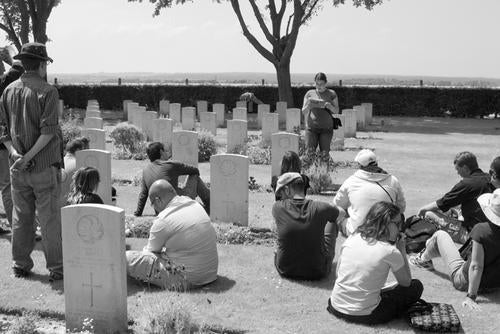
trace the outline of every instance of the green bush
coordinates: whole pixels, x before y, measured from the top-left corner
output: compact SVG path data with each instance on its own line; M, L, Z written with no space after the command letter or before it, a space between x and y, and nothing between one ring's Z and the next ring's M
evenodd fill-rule
M179 301L173 300L165 302L158 299L158 303L153 303L152 305L148 305L145 311L145 323L142 325L141 332L151 334L190 334L196 332L198 326L194 322L188 308Z
M67 117L60 122L60 126L62 131L63 141L63 147L66 147L66 144L72 140L76 138L81 137L81 131L82 129L80 125L79 127L79 122L78 118L74 117Z
M135 126L125 123L121 123L111 132L110 136L113 141L115 149L114 154L116 159L128 159L143 160L147 158L146 151L147 144L145 140L145 134Z
M247 155L250 161L250 164L265 165L270 165L271 163L271 148L269 147L264 147L264 148L259 145L257 146L249 146L247 149Z
M213 135L209 132L205 131L198 132L198 162L204 162L209 161L211 156L217 154L217 144Z

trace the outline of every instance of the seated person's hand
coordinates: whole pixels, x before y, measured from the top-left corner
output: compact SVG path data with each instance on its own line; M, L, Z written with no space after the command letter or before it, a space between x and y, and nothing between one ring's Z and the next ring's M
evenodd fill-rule
M420 208L417 215L420 217L423 217L421 218L425 217L425 215L428 210L424 207Z
M481 309L481 308L477 302L468 297L466 297L466 298L462 303L462 307L466 307L470 309L471 310L476 311L480 311Z

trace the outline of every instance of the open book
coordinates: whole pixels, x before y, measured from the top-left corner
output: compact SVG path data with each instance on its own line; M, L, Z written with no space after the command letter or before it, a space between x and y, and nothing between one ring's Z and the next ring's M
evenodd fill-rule
M326 103L327 102L322 99L312 98L309 99L310 107L315 108L325 108Z

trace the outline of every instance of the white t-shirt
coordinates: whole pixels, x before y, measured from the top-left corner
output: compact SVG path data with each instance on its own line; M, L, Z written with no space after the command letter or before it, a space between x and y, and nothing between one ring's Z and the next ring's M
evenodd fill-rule
M377 241L369 242L363 239L359 233L355 233L348 238L342 246L337 272L337 278L330 298L332 306L339 312L350 315L369 315L378 305L380 301L380 292L387 280L388 274L390 269L394 272L400 269L404 264L403 256L397 248L389 243Z

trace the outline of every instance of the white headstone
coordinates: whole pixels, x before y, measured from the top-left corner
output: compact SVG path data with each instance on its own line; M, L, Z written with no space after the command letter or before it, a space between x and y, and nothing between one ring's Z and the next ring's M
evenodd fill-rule
M181 113L181 104L179 103L171 103L170 106L170 119L171 119L175 122L174 125L177 124L181 124L181 118L182 120Z
M182 162L189 165L197 167L198 165L198 134L193 131L187 131L184 130L180 131L173 131L172 152L172 158L173 160Z
M140 106L136 108L134 119L135 123L133 124L137 126L140 130L145 132L144 126L143 123L143 116L146 112L146 107L142 106Z
M373 117L373 104L371 103L362 103L361 106L364 107L365 112L366 124L369 125L372 123Z
M92 110L86 110L85 115L86 118L92 118L90 117L98 118L102 118L102 115L100 111Z
M353 109L356 113L356 115L357 129L362 130L364 130L366 125L366 121L365 110L361 105L355 105L357 106L353 106Z
M287 106L287 102L279 101L281 102L277 102L276 107L276 113L278 113L279 117L279 123L280 129L284 129L286 125L286 116Z
M210 216L212 221L217 221L233 223L244 226L248 226L248 205L249 193L248 189L249 171L249 159L245 156L233 154L220 154L211 156L210 161L210 192L212 200L210 202Z
M356 118L356 112L352 109L343 109L341 114L345 116L345 121L343 125L344 127L344 134L345 138L351 138L356 136L357 123Z
M58 114L61 119L63 117L64 109L64 101L61 99L59 99L58 108Z
M286 131L289 132L293 132L297 127L300 131L301 119L301 109L295 108L288 108L286 114Z
M174 121L170 119L166 118L161 118L156 120L152 123L153 141L163 143L165 147L171 147L172 142L173 130Z
M338 118L341 122L342 124L343 125L337 128L339 129L335 129L333 133L334 135L331 145L331 149L334 150L344 150L344 141L345 137L344 133L345 115L341 114L334 114L333 117Z
M243 108L247 109L247 102L245 101L237 101L236 104L236 108Z
M148 140L152 140L153 136L153 122L155 122L158 118L158 114L154 111L147 111L143 113L142 114L142 127L143 131L147 134Z
M87 106L93 106L99 108L99 104L97 100L88 100Z
M128 121L129 120L128 107L128 103L133 102L132 100L123 100L123 111L124 115L123 119L124 121Z
M219 104L213 104L212 107L214 113L216 114L217 124L218 127L222 126L224 123L225 105L223 104L217 103Z
M62 236L64 279L65 316L67 330L72 332L81 331L84 319L92 319L95 333L127 333L128 328L127 305L127 287L125 245L125 213L123 209L114 206L90 204L80 204L61 208L62 222Z
M238 148L242 148L246 145L247 135L247 130L248 128L247 121L241 120L227 120L227 152L230 153L234 152L234 150Z
M276 113L266 113L263 115L262 122L262 141L268 144L271 144L271 138L272 134L279 132L278 114Z
M262 128L262 119L264 114L269 113L270 113L270 105L268 104L259 104L258 107L258 116L257 114L258 122L258 126Z
M247 109L245 108L238 107L233 109L233 120L243 120L247 121Z
M127 118L129 123L135 125L136 125L135 120L136 114L139 107L139 104L134 102L128 102L127 105L127 113L128 117Z
M100 196L104 203L105 204L112 204L111 197L111 189L112 185L111 174L111 153L103 150L88 149L90 150L81 150L76 152L76 164L77 168L86 167L94 167L99 171L100 181L98 188L96 193Z
M217 133L217 122L216 118L217 116L215 113L211 112L202 112L199 114L200 118L200 128L207 131L211 132L215 137Z
M103 127L103 122L102 118L93 117L89 117L84 119L84 127L87 128L91 128L102 129Z
M92 149L102 150L106 150L105 130L92 128L88 128L90 129L82 129L81 132L82 136L83 136L89 139L89 148Z
M169 116L170 108L170 102L167 100L160 100L159 107L159 113L160 117L164 118Z
M281 167L281 162L285 152L290 151L296 152L298 155L299 151L299 135L286 132L280 132L272 135L271 157L272 163L272 171L271 176L279 176Z
M183 107L182 110L182 129L185 130L191 131L195 129L195 123L196 109L193 107Z
M197 101L197 111L198 115L203 112L208 112L208 102L204 100L201 100Z

